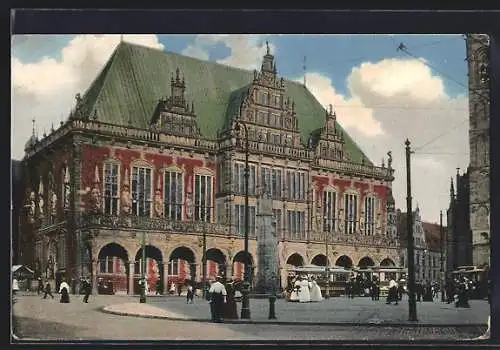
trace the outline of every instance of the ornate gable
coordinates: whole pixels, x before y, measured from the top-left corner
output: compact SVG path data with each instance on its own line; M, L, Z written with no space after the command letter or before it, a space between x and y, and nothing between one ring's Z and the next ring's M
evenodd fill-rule
M325 125L321 128L320 128L316 134L316 139L311 141L313 142L310 146L316 148L316 156L322 158L336 160L348 160L348 155L344 150L344 145L345 143L343 133L336 129L336 115L331 104L326 112Z
M194 106L194 102L191 102L191 106L186 100L185 95L186 86L184 77L181 78L180 70L177 67L175 78L172 74L171 81L171 93L169 97L165 97L159 100L158 104L151 122L151 129L156 132L162 133L168 135L191 137L197 137L201 134L197 124Z

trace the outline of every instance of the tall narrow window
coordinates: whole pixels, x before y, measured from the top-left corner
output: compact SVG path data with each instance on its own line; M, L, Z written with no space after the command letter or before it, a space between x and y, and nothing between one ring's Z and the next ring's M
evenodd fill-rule
M107 215L118 215L118 206L119 194L118 183L119 165L114 163L104 163L104 213Z
M365 199L364 227L364 231L366 235L373 235L375 232L375 219L374 221L375 215L375 197L371 196L366 196Z
M164 197L165 213L165 217L169 219L178 221L182 220L182 212L184 192L184 180L183 173L175 171L166 171L164 179Z
M245 163L235 163L233 167L233 187L235 194L244 195L245 193L245 176L244 178L245 170ZM249 164L249 195L255 195L256 185L256 166L252 164Z
M288 190L287 198L293 200L305 200L307 189L306 175L304 172L300 172L288 170L286 173L286 186Z
M197 221L212 222L213 200L213 192L212 187L213 181L213 177L209 175L196 175L195 178L195 220Z
M234 224L236 234L243 235L245 234L245 205L234 205L233 226ZM256 210L255 206L249 206L249 235L256 235Z
M335 226L336 204L336 192L332 191L325 191L323 195L323 232L335 232Z
M281 185L282 171L279 169L272 169L263 167L261 170L261 186L266 188L267 193L274 199L281 199Z
M281 236L282 228L282 213L280 209L273 209L273 217L275 222L276 232L277 236L279 237Z
M151 217L152 187L152 171L150 168L138 167L133 167L132 178L132 207L134 215L140 216Z
M305 212L301 211L295 211L287 210L287 214L288 234L290 238L302 240L305 239Z
M260 95L260 103L263 105L267 105L268 103L268 93L266 92L262 92Z
M179 275L179 259L173 259L169 261L168 266L168 275L172 276L176 276Z
M356 232L357 224L357 195L351 194L344 194L345 206L345 234L353 234Z

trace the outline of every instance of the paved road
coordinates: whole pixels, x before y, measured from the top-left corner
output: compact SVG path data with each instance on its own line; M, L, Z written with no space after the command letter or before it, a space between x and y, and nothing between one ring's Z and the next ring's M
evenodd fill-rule
M279 322L353 323L376 324L408 324L408 303L405 299L397 305L386 305L385 300L373 301L369 298L360 297L353 299L340 297L329 299L319 303L291 303L279 298L276 303L276 315ZM486 325L490 307L487 301L470 300L471 308L455 308L453 304L448 304L438 301L417 303L417 313L419 324L440 325ZM189 318L209 318L209 306L207 302L199 298L195 299L195 304L186 304L184 297L151 297L148 302L153 305L175 313L184 315ZM252 321L268 321L269 304L267 299L251 299L250 305ZM242 304L238 303L238 313Z
M247 325L202 323L187 321L177 321L119 316L103 313L99 310L106 305L136 301L137 298L113 296L92 296L89 304L82 303L80 298L72 297L70 304L61 304L56 300L42 300L37 296L19 296L13 308L13 322L14 334L23 339L60 340L72 341L79 340L375 340L437 339L446 340L469 339L480 335L485 331L485 327L470 326L464 327L411 327L365 326L352 327L342 326L308 326L251 324Z

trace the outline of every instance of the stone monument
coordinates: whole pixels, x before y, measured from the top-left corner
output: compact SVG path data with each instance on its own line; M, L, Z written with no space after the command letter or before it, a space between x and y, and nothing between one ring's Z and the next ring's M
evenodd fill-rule
M273 216L272 207L273 201L267 192L265 187L262 193L257 200L257 218L256 222L257 236L257 244L258 268L257 281L255 289L256 294L265 295L274 295L278 290L279 276L278 249L278 239L276 231L276 224Z

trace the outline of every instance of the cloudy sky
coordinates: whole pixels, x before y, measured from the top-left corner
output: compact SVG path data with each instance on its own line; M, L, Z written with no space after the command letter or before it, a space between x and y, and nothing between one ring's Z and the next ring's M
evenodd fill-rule
M278 74L292 80L303 81L305 75L307 87L323 105L333 104L339 121L375 164L380 165L388 150L392 150L396 178L393 186L397 207L406 210L406 176L404 152L404 140L409 137L414 149L412 168L413 206L418 205L425 221L438 222L440 210L448 207L450 178L455 175L457 167L465 170L469 160L466 56L464 38L460 35L194 35L124 35L122 40L246 69L259 68L267 39L277 60ZM84 92L113 51L120 39L120 35L78 35L74 36L27 35L13 37L11 46L12 86L12 158L22 159L24 145L32 131L32 119L36 118L36 129L40 135L67 117L77 92ZM397 49L400 43L405 43L406 52Z

